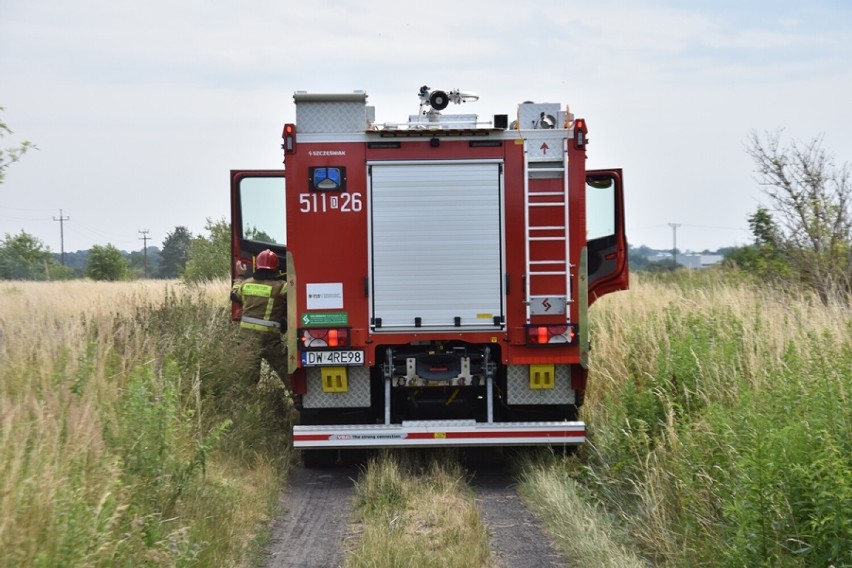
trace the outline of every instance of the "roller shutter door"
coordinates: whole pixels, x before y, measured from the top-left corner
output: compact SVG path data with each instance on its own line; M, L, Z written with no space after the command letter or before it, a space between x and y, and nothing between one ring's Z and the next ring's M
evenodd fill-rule
M496 162L404 162L370 164L371 275L372 317L377 331L423 328L430 331L458 329L495 329L500 327L504 312L503 279L502 183L501 164Z

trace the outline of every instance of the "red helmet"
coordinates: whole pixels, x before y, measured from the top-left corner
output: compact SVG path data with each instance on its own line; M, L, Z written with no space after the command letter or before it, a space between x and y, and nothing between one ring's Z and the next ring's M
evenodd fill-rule
M279 266L279 258L274 252L269 249L266 249L258 254L256 261L256 267L259 269L276 270Z

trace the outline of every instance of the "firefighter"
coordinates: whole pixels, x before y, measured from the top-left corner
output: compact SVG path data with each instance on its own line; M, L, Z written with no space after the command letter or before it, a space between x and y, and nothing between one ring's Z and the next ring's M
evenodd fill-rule
M245 280L236 280L229 298L242 306L241 329L258 337L260 344L259 356L255 366L256 371L255 376L259 376L260 357L264 359L283 381L287 373L287 364L286 341L282 341L282 334L286 333L286 303L287 285L284 277L278 270L280 263L278 256L271 250L267 249L256 255L256 269L253 275ZM242 276L246 270L245 265L238 261L237 272Z

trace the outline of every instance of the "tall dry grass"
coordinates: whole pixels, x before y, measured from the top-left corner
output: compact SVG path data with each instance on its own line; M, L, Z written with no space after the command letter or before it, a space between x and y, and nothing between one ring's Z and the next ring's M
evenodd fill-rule
M555 456L540 452L532 459L524 459L520 465L519 490L522 496L540 515L563 554L575 565L587 568L638 568L646 566L627 545L628 540L621 527L604 508L593 499L582 485L560 466Z
M273 507L282 462L286 460L285 439L271 431L269 413L277 408L286 413L274 386L263 393L243 375L252 364L242 357L227 311L227 285L224 281L188 288L177 282L146 281L115 283L71 281L63 282L0 282L0 566L233 565L246 561L258 525Z
M578 458L545 466L551 483L566 476L579 484L588 502L604 510L624 543L654 565L688 566L805 566L852 565L852 312L847 304L826 305L810 294L776 290L730 280L723 274L686 272L670 279L637 278L631 291L607 297L593 307L593 347L585 416L591 440Z
M574 458L531 461L521 469L521 489L549 522L568 556L579 565L750 566L852 566L852 314L848 305L827 305L809 295L774 291L709 274L686 273L670 280L636 278L632 291L608 296L593 306L593 352L585 417L591 442ZM245 370L253 365L228 318L225 281L191 289L174 282L97 283L73 282L0 284L0 566L102 566L125 565L228 566L249 563L258 528L272 511L285 462L290 413L279 385L246 379ZM416 565L424 558L437 565L490 565L487 538L459 468L449 458L433 465L388 458L370 465L359 482L358 516L364 530L347 563L351 566Z

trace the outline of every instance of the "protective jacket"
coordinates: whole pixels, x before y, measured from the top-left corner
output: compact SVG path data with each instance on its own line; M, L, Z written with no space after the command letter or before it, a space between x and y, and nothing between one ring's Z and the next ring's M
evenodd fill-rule
M241 327L247 329L263 332L283 333L287 330L281 327L286 318L286 300L287 286L286 281L253 277L244 281L235 283L232 289L231 298L242 305Z

